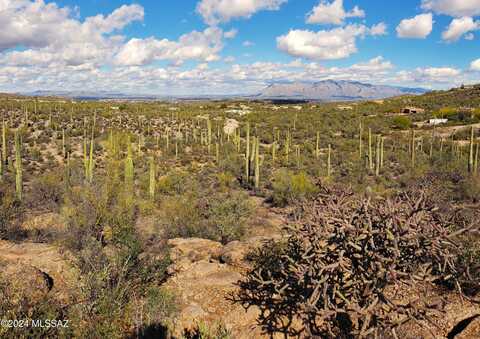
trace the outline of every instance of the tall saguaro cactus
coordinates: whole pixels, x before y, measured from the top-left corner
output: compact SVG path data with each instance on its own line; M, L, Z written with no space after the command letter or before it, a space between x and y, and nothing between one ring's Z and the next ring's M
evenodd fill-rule
M15 159L16 181L16 198L20 201L22 201L23 197L23 183L22 168L21 147L20 135L18 131L18 129L15 134Z
M125 184L130 193L133 193L134 177L134 170L133 155L131 142L129 137L128 139L127 148L127 157L125 160L125 171L124 176L125 180Z
M1 160L5 166L8 162L8 151L7 146L8 148L7 141L7 129L5 120L3 120L2 123L2 158Z
M363 149L363 126L362 121L360 121L359 126L359 155L360 159L362 159Z
M410 149L411 155L410 153L411 166L412 170L415 166L416 154L415 131L412 128L411 135L410 145Z
M156 199L155 198L156 184L156 169L155 162L153 157L150 157L149 160L149 195L152 200Z
M250 155L250 124L251 123L247 122L246 131L246 144L245 163L245 177L247 182L249 181L250 167L249 169Z
M468 163L468 169L469 173L473 173L474 171L474 161L475 163L474 154L474 128L472 125L470 133L469 156Z
M327 177L330 178L332 173L331 162L331 155L332 151L331 144L328 145L327 166Z
M369 169L372 170L373 170L374 165L373 162L373 153L372 136L372 132L370 127L369 129L368 137L368 141L369 153L368 151Z
M259 189L260 185L260 168L259 149L259 139L257 136L255 144L255 189Z

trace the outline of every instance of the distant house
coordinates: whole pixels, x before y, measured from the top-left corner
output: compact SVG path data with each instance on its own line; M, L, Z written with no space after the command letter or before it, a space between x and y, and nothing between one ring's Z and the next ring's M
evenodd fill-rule
M447 123L448 121L448 119L430 119L428 122L429 125L434 126Z
M421 108L411 107L406 107L404 108L403 108L401 113L408 114L420 114L425 112L425 110Z

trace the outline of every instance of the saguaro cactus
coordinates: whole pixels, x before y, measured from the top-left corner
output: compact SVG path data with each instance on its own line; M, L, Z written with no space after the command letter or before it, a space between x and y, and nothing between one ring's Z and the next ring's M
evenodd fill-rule
M375 175L378 176L380 175L381 161L381 137L379 136L377 136L376 145L376 154L375 171Z
M255 144L255 188L258 189L260 185L260 165L259 146L259 139L257 136Z
M212 133L212 125L210 119L208 119L207 122L207 146L208 152L209 154L211 149Z
M134 176L134 167L133 158L132 147L131 143L130 138L128 138L127 149L127 157L125 160L125 171L124 175L125 179L125 184L128 190L132 193L133 193Z
M320 134L317 130L316 139L316 143L315 156L318 161L320 153L319 148L320 138Z
M3 119L2 124L2 158L1 160L5 166L8 162L8 151L7 146L8 148L7 141L7 130L6 123Z
M249 166L250 158L250 124L251 123L247 122L246 131L246 144L245 163L245 176L247 183L249 179L249 174L250 174L249 170L250 170Z
M332 172L331 165L331 154L332 150L331 148L331 144L329 144L328 147L327 170L327 177L330 177Z
M473 173L474 171L474 161L475 163L474 154L474 128L473 126L471 127L470 138L469 150L468 169L469 173Z
M359 126L359 153L360 159L362 159L363 145L363 126L362 121L360 121Z
M22 201L23 197L23 183L22 168L21 147L20 135L18 131L16 131L15 136L15 159L16 181L16 196L19 201Z
M374 165L373 162L373 152L372 139L372 135L371 128L369 128L368 139L369 153L368 151L369 165L369 169L372 170L373 170Z
M156 169L155 162L153 157L150 157L149 160L149 195L152 200L156 199L155 198L156 184Z
M411 132L410 149L411 155L410 153L411 161L411 167L412 169L415 167L416 153L415 136L415 132L413 129Z

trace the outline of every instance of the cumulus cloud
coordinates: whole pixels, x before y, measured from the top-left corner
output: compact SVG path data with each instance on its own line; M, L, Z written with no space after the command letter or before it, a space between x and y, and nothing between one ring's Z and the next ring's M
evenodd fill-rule
M426 68L417 68L412 71L401 71L397 73L396 80L402 82L411 83L424 84L430 87L433 84L449 84L453 85L468 82L461 70L455 68L447 67L428 67Z
M423 39L427 37L432 31L433 27L433 15L430 13L417 15L413 18L407 19L402 20L396 29L398 37L403 38L410 38Z
M219 60L218 52L222 50L223 46L223 42L222 38L224 34L222 30L215 27L210 27L201 32L195 31L182 35L177 42L166 39L159 40L153 37L145 39L139 39L135 38L128 41L120 50L115 58L115 64L124 66L145 65L157 60L169 60L178 65L187 60L198 60L204 62L209 62Z
M125 5L117 9L107 17L100 15L87 18L83 23L73 18L70 8L60 8L54 3L46 3L42 0L31 1L17 0L2 0L0 6L0 49L6 49L18 46L42 48L53 45L60 47L70 43L92 42L101 44L105 39L104 35L123 28L131 22L143 20L144 14L143 8L138 5Z
M370 31L371 35L375 36L386 35L387 35L387 26L385 23L381 22L371 27Z
M476 60L471 62L470 68L471 70L480 72L480 59L478 59Z
M11 51L1 57L2 61L10 65L33 65L38 64L46 66L51 63L75 66L90 63L101 63L108 60L123 40L122 36L112 34L133 22L143 20L144 14L143 8L138 5L124 5L117 9L107 16L99 15L87 18L82 22L76 19L69 8L60 8L54 3L46 3L42 0L31 1L27 0L1 0L0 5L0 49L4 50L21 46L28 49L21 51Z
M242 1L236 0L201 0L197 5L196 10L202 17L207 24L212 25L216 25L223 22L227 22L235 18L250 18L255 13L262 10L278 10L282 4L286 3L289 0L246 0Z
M367 62L353 65L349 68L355 71L376 72L380 72L390 70L394 67L392 63L390 61L386 60L381 56L372 59Z
M346 26L337 28L330 30L321 30L317 32L306 30L290 30L288 34L277 37L277 47L281 50L295 57L302 57L314 60L332 60L345 58L357 52L356 41L359 36L361 38L367 35L377 35L384 32L381 26L377 25L370 29L364 25L352 24Z
M475 16L480 15L480 0L422 0L422 8L429 11L433 11L438 14L443 14L456 17L471 16Z
M331 3L325 0L321 0L318 5L314 7L308 15L306 22L310 24L330 24L339 25L343 24L346 18L352 18L357 17L361 18L365 17L365 12L356 5L351 11L347 12L344 7L343 0L335 0Z
M480 21L475 21L470 17L463 17L461 18L457 18L453 19L449 26L442 34L442 39L446 41L451 42L459 40L461 37L470 32L480 29Z

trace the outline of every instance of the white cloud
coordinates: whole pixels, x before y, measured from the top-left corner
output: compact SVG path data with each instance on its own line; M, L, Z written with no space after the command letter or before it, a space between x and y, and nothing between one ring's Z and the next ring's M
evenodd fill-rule
M144 10L140 5L125 5L117 9L106 18L102 15L86 18L83 23L73 18L70 8L60 8L54 3L46 3L42 0L31 1L21 0L1 0L0 5L0 49L6 49L18 46L41 48L54 45L57 49L71 43L79 43L90 42L102 45L107 38L103 35L123 28L131 22L143 20Z
M473 60L470 66L470 68L471 70L480 72L480 59L478 59L474 61Z
M412 38L423 39L427 37L432 31L433 27L433 15L430 13L417 15L413 18L407 19L402 20L396 29L398 37L403 38Z
M466 79L463 75L462 71L458 69L449 67L430 67L426 68L417 68L412 71L399 71L397 74L396 80L402 82L410 83L425 84L429 86L432 84L450 84L453 86L457 84L465 83Z
M368 34L372 34L371 30L363 25L358 25L354 24L329 30L323 30L316 32L305 30L290 30L288 34L277 37L277 47L281 50L295 57L303 57L308 59L325 60L329 60L345 58L357 52L356 41L357 37L363 37Z
M475 21L470 17L463 17L461 18L457 18L453 19L448 28L442 34L442 39L450 42L459 40L462 36L469 32L474 31L480 29L480 21Z
M374 36L387 35L387 26L385 23L381 22L371 27L370 32L370 34Z
M379 72L389 70L393 68L393 64L389 61L386 61L382 56L378 56L378 57L372 59L367 62L353 65L349 68L355 71L375 72Z
M131 22L143 20L144 12L142 7L137 5L123 6L117 9L107 16L99 15L87 18L82 22L73 17L72 12L69 8L60 8L54 3L46 3L41 0L34 1L24 0L1 0L0 5L0 49L8 49L20 46L28 49L21 51L12 51L5 54L0 58L2 62L11 65L33 65L38 64L46 67L50 64L77 66L82 64L103 63L110 58L122 43L124 37L111 34L122 29Z
M245 41L241 44L245 47L250 47L255 45L254 43L248 40Z
M308 15L306 22L310 24L329 24L342 25L347 17L348 18L358 17L361 18L365 17L365 12L356 5L351 11L347 12L344 10L343 0L335 0L331 3L325 0L321 0L318 5L314 7Z
M203 18L206 23L210 25L216 25L223 22L227 22L235 18L250 18L255 13L262 10L278 10L282 4L286 3L289 0L201 0L197 5L196 10Z
M422 8L429 11L433 11L438 14L443 14L456 17L471 16L475 16L480 15L480 0L422 0Z
M209 62L219 60L218 52L222 51L223 45L222 38L224 34L221 29L214 27L210 27L201 32L195 31L182 35L177 42L166 39L159 40L152 37L145 39L132 39L121 48L115 59L115 64L126 66L141 65L145 65L157 60L169 60L178 65L187 60L198 60L204 62Z
M466 39L464 40L470 40L468 41L474 40L475 36L473 33L470 33L466 34L464 38Z
M224 33L224 37L227 39L231 39L235 38L238 32L238 30L236 29L231 29L231 30Z

